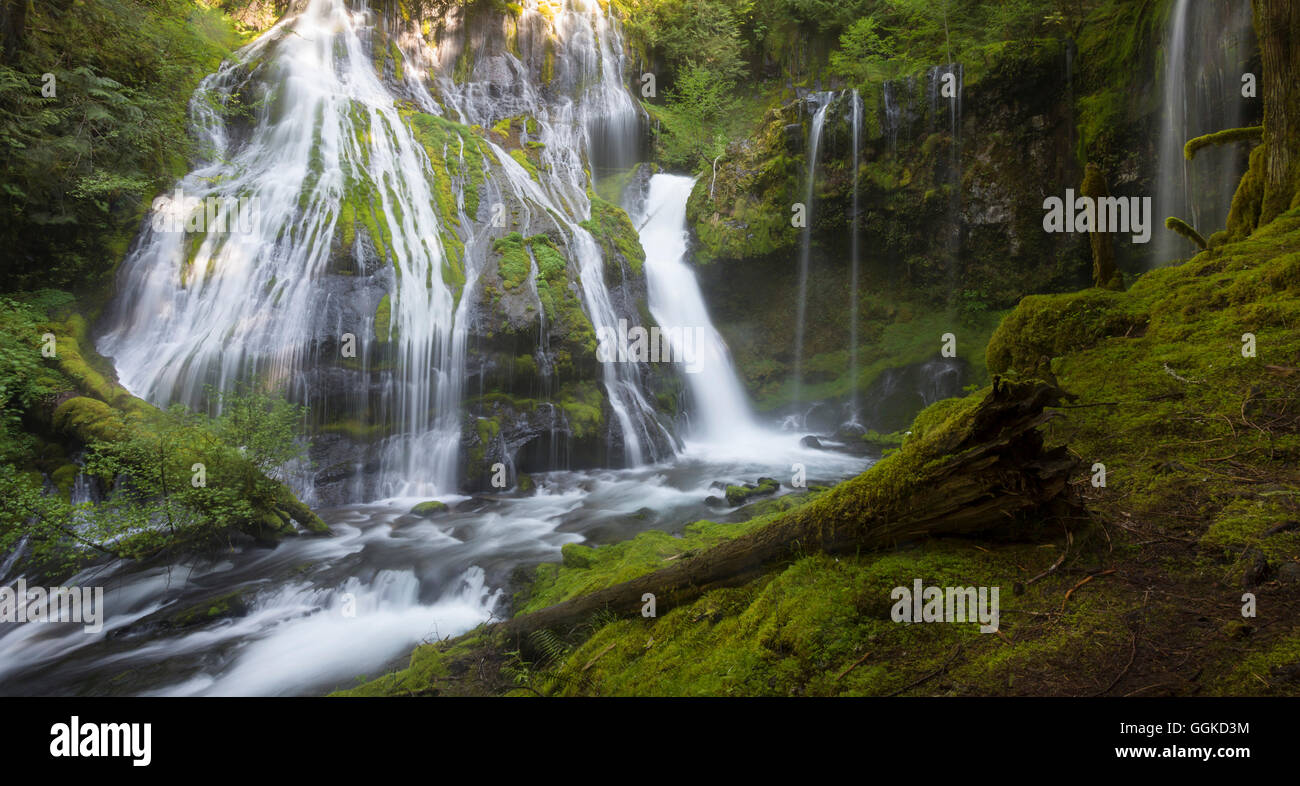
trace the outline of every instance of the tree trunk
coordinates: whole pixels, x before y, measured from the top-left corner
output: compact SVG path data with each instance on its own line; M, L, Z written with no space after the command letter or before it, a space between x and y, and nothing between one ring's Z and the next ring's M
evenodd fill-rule
M1300 67L1300 3L1295 0L1254 0L1255 24L1261 50L1262 68L1261 90L1264 103L1264 143L1266 150L1264 193L1259 224L1264 224L1292 207L1300 190L1300 82L1297 78L1297 71Z
M3 62L10 64L14 63L25 38L26 20L30 0L3 0L3 4L0 8L0 43L3 47Z
M880 548L911 538L1004 530L1018 522L1040 525L1046 514L1065 512L1077 503L1067 491L1069 477L1078 462L1062 447L1046 452L1037 426L1052 416L1043 409L1059 402L1059 390L1042 383L995 383L992 391L954 431L952 437L930 446L930 452L907 457L908 447L881 465L759 530L642 577L502 622L499 629L516 639L540 629L564 629L581 625L603 608L630 615L640 611L645 593L654 594L657 613L687 604L711 589L745 584L771 568L806 553L840 554Z

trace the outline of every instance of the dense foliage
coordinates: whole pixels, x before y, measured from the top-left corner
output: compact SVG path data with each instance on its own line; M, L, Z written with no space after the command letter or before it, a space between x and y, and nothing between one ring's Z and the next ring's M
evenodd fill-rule
M665 165L698 170L718 155L756 113L745 104L788 83L813 86L824 78L863 87L869 83L914 74L935 64L961 62L977 70L1009 42L1075 34L1089 6L1085 0L1010 0L992 4L975 0L780 0L768 4L742 0L621 0L627 30L649 64L664 70L659 76L669 88L650 105L659 123L658 154Z
M119 261L149 199L185 169L193 143L187 131L186 105L200 77L212 72L238 39L215 5L186 0L51 0L33 4L19 31L6 16L6 45L0 57L0 160L6 175L0 187L0 244L5 248L6 262L0 270L0 289L99 284Z

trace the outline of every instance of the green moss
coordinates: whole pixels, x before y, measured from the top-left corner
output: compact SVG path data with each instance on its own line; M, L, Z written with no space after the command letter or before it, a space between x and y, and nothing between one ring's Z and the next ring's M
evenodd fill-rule
M1205 238L1190 225L1181 219L1174 217L1167 217L1165 223L1166 229L1174 232L1190 240L1203 250L1207 248L1208 244Z
M70 498L76 477L80 474L80 468L74 464L64 464L54 471L51 475L51 480L62 496L66 499Z
M337 229L339 241L342 248L350 250L355 242L355 207L349 202L344 202L341 206L339 216L337 220Z
M989 340L986 356L990 373L1001 373L1014 368L1027 373L1037 367L1041 356L1053 357L1088 348L1109 337L1123 336L1133 331L1145 321L1144 315L1132 307L1131 299L1111 290L1094 289L1081 292L1058 295L1037 295L1026 297L1015 310L1002 321Z
M350 419L336 420L326 423L318 428L322 434L336 434L344 436L351 440L359 442L373 442L377 441L390 433L390 429L386 424L351 418Z
M412 508L409 512L413 516L428 517L440 513L446 512L449 508L445 503L435 500L432 500L419 503Z
M726 487L724 493L727 503L732 506L743 505L754 497L770 495L777 492L781 485L772 478L760 478L757 485L730 485Z
M201 603L183 609L171 615L166 621L169 626L182 628L205 624L219 618L242 615L246 612L245 590L237 590L206 600Z
M58 406L53 412L53 424L60 431L74 435L87 442L97 439L111 442L120 439L125 432L125 425L117 412L113 408L101 401L83 396L68 399Z
M1267 153L1264 145L1259 145L1252 150L1247 171L1243 176L1234 195L1226 225L1229 240L1243 239L1256 230L1261 215L1265 172Z
M1228 129L1196 137L1187 141L1184 148L1185 160L1193 160L1198 151L1206 147L1243 142L1253 142L1257 144L1263 136L1264 126L1249 127Z
M480 417L475 422L476 443L468 451L469 464L467 474L476 475L483 473L487 468L485 462L489 446L496 441L500 431L500 422L495 418L486 418Z
M634 274L640 277L645 257L636 229L625 210L589 192L591 207L591 217L580 223L582 227L588 230L602 247L607 266L618 271L616 255L626 261Z
M969 384L984 385L990 381L985 350L1004 312L988 312L964 317L960 314L939 309L924 310L918 306L880 296L871 296L871 301L862 307L873 317L862 321L862 338L858 349L856 387L859 394L866 391L888 371L939 357L942 335L952 331L957 338L957 357L969 363ZM762 346L737 344L733 349L755 395L757 408L762 411L772 411L788 405L798 392L805 401L843 399L850 395L854 381L848 352L846 348L805 358L802 390L796 387L794 378L786 374L786 368L769 357ZM788 313L773 315L773 320L784 325L789 318Z
M1269 497L1255 500L1238 499L1231 502L1220 512L1200 539L1200 545L1204 548L1233 560L1248 550L1257 550L1264 554L1270 563L1275 565L1300 553L1300 530L1294 529L1286 530L1284 525L1295 518L1295 511L1284 503L1290 495ZM1300 490L1294 493L1300 497Z
M502 281L502 285L507 291L515 289L523 285L527 279L532 263L527 246L522 235L517 232L513 232L494 241L493 249L500 257L498 264L498 271Z
M374 318L374 329L376 339L382 344L388 344L394 337L394 329L392 325L391 302L389 294L385 294L377 305Z
M543 692L612 695L711 695L1068 694L1137 693L1153 687L1145 672L1167 648L1188 657L1190 678L1165 683L1172 692L1292 694L1300 665L1300 628L1286 609L1260 600L1261 623L1235 619L1241 558L1257 550L1274 566L1287 564L1300 549L1300 532L1282 525L1294 519L1300 487L1300 437L1294 423L1294 361L1300 351L1300 211L1294 211L1241 240L1203 252L1185 264L1145 273L1125 292L1093 289L1066 295L1028 298L1004 320L989 347L989 367L1014 375L1040 372L1045 354L1062 388L1078 393L1081 402L1041 425L1047 446L1066 445L1085 461L1105 461L1108 486L1087 490L1090 524L1080 521L1054 542L926 540L868 555L801 555L743 586L713 590L678 608L661 608L653 620L620 609L572 634L572 648L544 670L554 678ZM653 531L605 547L565 546L561 562L538 566L533 584L515 600L523 614L640 576L784 517L794 517L819 537L858 525L863 512L897 504L933 462L943 460L971 434L982 393L937 403L918 415L900 448L861 475L787 508L738 524L695 523L679 536ZM920 578L929 586L1000 587L1000 635L981 635L974 624L902 624L891 620L892 590ZM451 679L459 641L413 655L411 668L375 684L386 690L420 691ZM1242 357L1240 337L1247 331L1258 336L1258 357ZM1124 683L1134 651L1144 672ZM1186 542L1199 546L1199 556L1187 556Z
M541 68L540 79L543 85L549 86L554 79L556 54L555 53L555 44L551 37L547 36L544 43L543 63Z
M536 285L538 297L549 324L560 327L564 337L564 345L556 348L557 365L562 374L572 374L575 355L590 355L596 351L595 331L576 293L569 285L568 261L545 234L525 238L516 231L494 241L493 249L499 255L498 272L502 280L502 287L508 292L518 289L525 282L534 262L537 269Z
M1209 695L1241 696L1261 693L1265 695L1294 696L1297 682L1300 678L1300 632L1294 631L1262 649L1250 642L1235 646L1219 645L1225 652L1222 658L1223 670L1209 677L1208 691Z
M520 614L538 610L582 594L624 582L651 572L678 559L685 558L726 540L732 539L770 522L780 515L803 504L815 494L786 495L772 501L773 505L766 512L754 507L758 515L746 521L735 523L718 523L705 520L691 523L678 535L655 530L642 532L629 540L594 548L577 544L566 544L562 548L562 563L543 563L535 569L533 580L515 599L516 612Z
M518 164L520 164L534 181L540 184L541 181L540 176L535 164L528 154L525 150L515 149L508 152L509 154Z
M556 397L556 403L563 413L573 438L582 439L598 435L604 424L604 396L598 385L593 381L566 384Z
M882 695L902 688L941 665L956 644L983 650L998 646L976 632L976 625L905 625L891 621L891 589L910 585L915 576L925 576L929 584L960 586L999 584L996 562L968 545L930 544L918 552L863 558L805 557L783 571L740 588L711 591L687 606L662 611L659 619L625 619L603 626L557 669L564 674L586 672L587 683L565 682L563 692L611 695Z
M480 628L450 642L440 642L421 645L412 653L407 668L370 681L365 681L354 687L337 691L330 695L344 697L391 696L483 695L486 691L466 673L462 664L469 662L481 663L488 655L500 652L506 642L495 640L487 630Z

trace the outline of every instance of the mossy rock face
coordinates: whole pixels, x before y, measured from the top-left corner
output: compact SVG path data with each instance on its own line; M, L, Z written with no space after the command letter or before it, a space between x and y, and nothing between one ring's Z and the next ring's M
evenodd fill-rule
M430 517L449 510L448 506L443 502L435 500L432 500L419 503L412 508L409 512L410 515L422 517Z
M607 270L606 278L616 283L622 276L620 262L627 265L631 274L641 276L645 257L636 228L625 210L590 192L591 218L581 223L593 236L602 247Z

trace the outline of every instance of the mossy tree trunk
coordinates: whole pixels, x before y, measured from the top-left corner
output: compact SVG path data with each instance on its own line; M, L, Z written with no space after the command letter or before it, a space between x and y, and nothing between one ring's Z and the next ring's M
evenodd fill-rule
M742 585L787 562L809 553L846 554L885 547L904 540L932 536L1015 530L1016 526L1039 528L1051 516L1074 512L1078 501L1069 493L1068 482L1078 463L1063 446L1046 451L1038 426L1051 416L1044 408L1059 403L1060 390L1040 382L1009 383L996 381L991 392L973 408L918 445L905 444L903 449L866 473L760 529L649 574L505 621L498 629L521 643L533 632L544 629L558 631L582 625L603 609L626 615L640 610L645 593L654 594L658 613L685 605L711 589Z
M1093 286L1118 290L1123 290L1123 278L1116 265L1113 235L1111 231L1103 232L1094 230L1088 234L1093 260ZM1098 207L1095 216L1100 218L1100 200L1109 196L1108 187L1105 176L1096 164L1089 162L1080 189L1081 194L1094 200Z
M1295 0L1254 0L1255 24L1261 49L1262 69L1261 90L1264 103L1264 144L1266 148L1264 191L1259 224L1265 224L1294 205L1300 188L1300 79L1296 78L1300 70L1300 3Z

